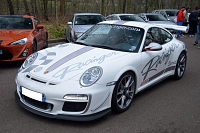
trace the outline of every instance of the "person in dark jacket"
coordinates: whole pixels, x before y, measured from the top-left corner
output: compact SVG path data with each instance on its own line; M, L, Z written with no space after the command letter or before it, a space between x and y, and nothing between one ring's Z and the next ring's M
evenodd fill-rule
M177 16L177 25L182 26L185 18L184 13L185 7L183 7L178 11ZM181 30L180 32L179 30L178 33L177 37L180 37L182 34Z
M194 45L197 45L199 40L200 40L200 7L199 10L197 18L197 33ZM200 48L199 46L198 48Z
M189 31L188 34L189 32L189 37L194 37L197 30L197 19L198 11L198 7L196 7L195 10L190 13L189 18Z

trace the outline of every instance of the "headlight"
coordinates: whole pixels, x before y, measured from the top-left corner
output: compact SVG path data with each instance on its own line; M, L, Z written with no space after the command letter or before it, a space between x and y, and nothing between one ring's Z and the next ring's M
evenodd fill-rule
M18 44L23 45L27 43L28 39L26 38L22 38L24 39L18 40L16 41L11 43L10 45L13 45Z
M94 67L93 67L85 71L82 75L80 79L80 85L84 86L85 87L89 86L93 84L97 81L98 81L98 80L101 76L103 72L102 68L100 67L96 67L98 66Z
M24 69L32 65L36 58L37 58L38 54L37 52L32 54L24 61L24 63L22 65L23 70Z

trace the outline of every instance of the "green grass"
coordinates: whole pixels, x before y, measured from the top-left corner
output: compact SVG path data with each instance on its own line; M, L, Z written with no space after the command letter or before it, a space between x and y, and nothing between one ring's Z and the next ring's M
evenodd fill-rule
M66 38L65 37L65 33L66 25L64 24L57 24L51 23L48 23L44 24L48 32L49 38L50 39Z
M42 24L46 27L48 34L48 39L56 39L65 38L65 37L66 22L65 21L61 21L61 19L60 19L56 22L55 18L49 18L49 21L46 21L42 19L40 19Z

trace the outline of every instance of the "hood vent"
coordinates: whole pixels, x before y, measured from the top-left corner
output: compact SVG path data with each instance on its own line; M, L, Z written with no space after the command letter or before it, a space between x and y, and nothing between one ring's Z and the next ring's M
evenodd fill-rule
M52 82L39 79L37 77L29 76L31 75L26 75L26 78L28 78L34 81L45 84L52 85L56 85L58 83L54 83Z

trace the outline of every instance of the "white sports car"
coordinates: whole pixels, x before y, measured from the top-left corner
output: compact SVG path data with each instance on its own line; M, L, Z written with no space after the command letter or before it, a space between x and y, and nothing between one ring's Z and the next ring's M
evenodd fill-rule
M166 25L160 25L158 26L142 22L126 21L105 21L99 23L91 28L81 36L74 42L59 45L42 50L31 55L27 58L17 73L16 80L17 88L15 95L17 102L24 108L29 111L42 116L53 118L77 121L88 121L97 119L113 111L120 113L126 111L132 103L135 94L156 83L169 77L176 79L181 79L184 74L186 68L187 52L186 46L183 41L178 40L166 29ZM173 29L185 31L187 27L181 26L171 26Z

